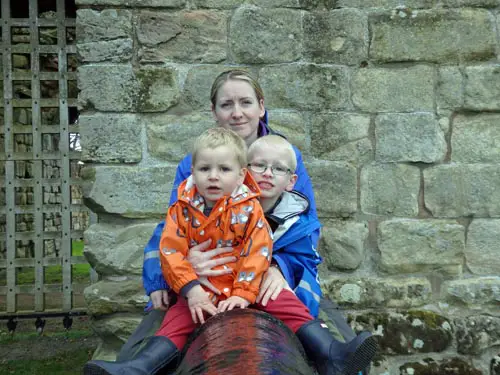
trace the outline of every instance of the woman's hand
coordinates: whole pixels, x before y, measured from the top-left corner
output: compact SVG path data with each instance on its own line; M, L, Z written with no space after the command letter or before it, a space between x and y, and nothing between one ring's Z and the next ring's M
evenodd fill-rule
M274 301L279 295L283 289L289 289L293 294L293 290L289 286L287 282L283 276L281 272L278 267L271 266L268 270L264 275L260 290L256 300L257 303L261 303L265 307L270 299Z
M211 259L217 256L226 253L231 253L234 249L231 247L225 247L208 250L211 244L211 239L194 246L188 252L187 260L190 262L199 278L200 283L219 295L222 293L208 281L207 277L212 276L218 276L232 273L232 268L228 267L224 269L213 270L212 268L221 265L237 261L235 256L229 256L216 259Z
M210 299L208 294L200 285L196 285L188 292L186 296L191 315L194 323L199 323L203 324L205 321L204 316L204 312L208 312L211 316L217 314L217 309Z
M241 297L237 296L232 296L227 299L223 301L220 302L218 306L217 311L219 313L232 310L234 307L238 306L243 309L249 306L249 301Z
M169 299L168 292L169 291L161 289L163 290L157 290L150 293L150 298L152 302L154 310L160 310L165 311L168 309L169 305Z

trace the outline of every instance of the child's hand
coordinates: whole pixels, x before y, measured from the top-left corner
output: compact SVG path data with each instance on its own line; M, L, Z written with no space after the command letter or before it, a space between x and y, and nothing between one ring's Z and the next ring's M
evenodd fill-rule
M204 316L204 312L208 312L211 316L217 314L217 309L209 298L209 294L199 285L195 285L186 295L188 304L192 317L194 323L199 323L203 324L205 321Z
M237 296L232 296L227 299L219 303L217 310L218 314L219 313L232 310L234 307L238 306L243 309L247 307L251 303L245 299L241 297Z

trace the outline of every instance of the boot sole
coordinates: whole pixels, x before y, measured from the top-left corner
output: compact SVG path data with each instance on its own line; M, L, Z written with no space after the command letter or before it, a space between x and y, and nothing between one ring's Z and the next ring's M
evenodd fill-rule
M111 375L111 374L96 364L89 363L84 366L83 374L86 375Z
M346 361L345 366L342 373L344 375L358 375L362 371L366 369L370 364L373 358L376 354L378 350L378 345L376 339L372 336L366 338L356 350Z

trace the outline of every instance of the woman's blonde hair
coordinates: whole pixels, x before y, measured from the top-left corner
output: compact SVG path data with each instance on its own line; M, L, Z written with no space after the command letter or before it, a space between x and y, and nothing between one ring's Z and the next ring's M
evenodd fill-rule
M234 131L220 127L215 127L207 130L195 139L192 155L192 164L195 165L199 153L201 149L213 149L222 146L227 146L233 150L241 168L247 168L247 146L244 140Z
M260 85L257 81L248 71L237 69L232 69L234 70L229 70L222 73L217 76L212 85L210 95L210 99L213 106L217 105L216 104L218 91L225 82L232 80L239 80L248 82L254 90L256 97L259 102L264 100L264 96L263 91Z

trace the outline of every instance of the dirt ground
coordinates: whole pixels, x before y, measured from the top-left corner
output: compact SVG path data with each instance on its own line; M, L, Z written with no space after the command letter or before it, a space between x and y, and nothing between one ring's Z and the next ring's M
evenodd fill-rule
M94 351L100 341L92 332L89 327L87 316L81 317L73 317L73 323L70 330L67 332L62 323L62 318L46 318L46 323L42 334L37 334L35 326L35 319L25 319L19 320L14 334L12 337L7 328L7 321L3 320L0 321L0 353L2 353L0 360L0 364L12 360L42 359L51 357L62 354L66 352L73 352L79 350L85 350Z

